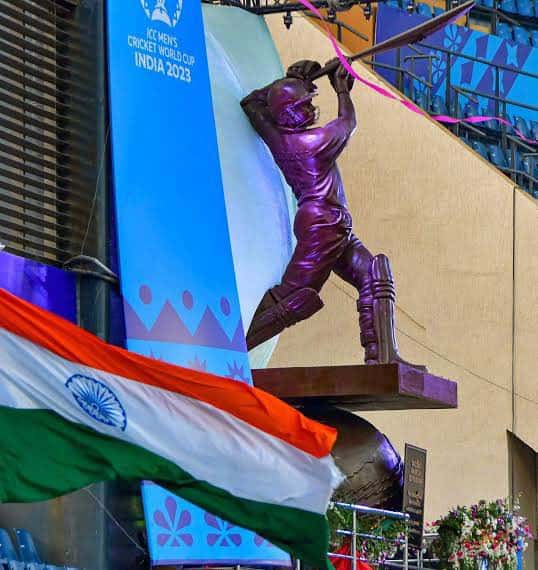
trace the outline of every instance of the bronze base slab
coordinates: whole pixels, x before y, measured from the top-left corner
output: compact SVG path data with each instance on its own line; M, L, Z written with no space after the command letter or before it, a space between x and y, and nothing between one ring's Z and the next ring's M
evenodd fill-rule
M253 370L254 385L295 406L308 405L318 403L342 406L352 411L369 411L423 409L457 409L457 386L456 382L401 364L385 364L383 365L361 365L273 368Z

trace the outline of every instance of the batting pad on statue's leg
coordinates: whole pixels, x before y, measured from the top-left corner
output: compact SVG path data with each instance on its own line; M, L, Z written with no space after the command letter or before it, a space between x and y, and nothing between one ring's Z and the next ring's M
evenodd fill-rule
M372 280L373 305L374 323L378 341L378 364L399 363L422 370L426 370L425 366L412 364L404 360L400 355L396 338L395 319L395 300L396 296L394 282L389 261L386 255L380 254L374 257L371 270Z
M323 307L323 303L316 290L309 288L301 288L280 299L275 292L276 287L266 292L256 311L248 331L246 338L248 351L280 333L286 328L308 318L318 311Z

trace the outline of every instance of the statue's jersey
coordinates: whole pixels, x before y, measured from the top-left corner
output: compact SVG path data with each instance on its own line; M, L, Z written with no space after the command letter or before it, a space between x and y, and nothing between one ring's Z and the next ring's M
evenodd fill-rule
M326 203L330 207L348 208L341 177L336 160L345 147L353 131L353 127L351 123L340 117L321 127L303 130L289 130L276 126L267 110L259 107L256 112L249 114L252 123L271 151L277 163L298 201L299 207L307 200L315 200Z
M274 151L271 147L271 141L267 141L274 155L275 160L286 178L300 204L305 200L315 199L322 200L333 206L347 207L342 181L336 160L345 147L351 133L345 127L339 118L323 127L292 133L280 132L281 142Z

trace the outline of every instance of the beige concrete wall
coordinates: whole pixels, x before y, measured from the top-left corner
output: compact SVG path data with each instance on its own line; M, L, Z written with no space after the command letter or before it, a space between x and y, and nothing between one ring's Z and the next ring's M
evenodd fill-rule
M538 202L525 194L517 193L515 203L515 221L516 225L515 242L515 361L514 367L516 400L515 405L515 432L517 436L538 452Z
M513 183L435 123L359 84L352 91L358 114L358 129L340 163L357 234L374 253L382 251L390 255L398 289L397 314L400 344L405 358L426 364L433 373L459 381L460 408L456 411L382 412L363 414L389 436L401 452L406 441L429 449L427 519L432 519L452 506L485 498L495 498L509 494L507 430L512 428L513 194ZM321 293L327 307L313 318L283 333L269 366L340 364L362 361L354 303L356 291L333 276ZM536 237L538 220L536 204L517 191L517 226L525 226L518 236L518 291L527 290L517 307L517 385L522 397L516 401L520 413L517 433L532 446L537 444L536 404L522 398L538 399L538 382L533 381L536 359L538 308L536 285L538 278ZM306 20L296 17L292 31L285 31L280 18L267 18L284 66L304 57L325 61L333 55L327 40ZM325 121L333 117L336 111L334 94L323 79L319 101ZM356 68L369 80L381 82L366 67ZM532 257L534 266L530 270L523 260Z

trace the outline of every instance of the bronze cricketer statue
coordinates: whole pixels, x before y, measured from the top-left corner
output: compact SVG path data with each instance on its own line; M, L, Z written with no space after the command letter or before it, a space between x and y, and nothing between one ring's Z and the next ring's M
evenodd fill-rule
M288 327L311 316L324 306L319 294L332 271L358 290L357 310L359 314L360 336L367 364L407 363L400 357L395 332L395 288L388 257L383 254L373 256L353 232L351 216L348 209L341 176L336 162L356 128L355 110L350 95L353 79L342 66L330 65L329 79L338 99L338 117L324 126L314 126L318 117L318 111L312 102L317 90L310 78L322 69L318 61L302 60L290 66L285 77L251 93L240 102L251 123L267 145L297 199L298 208L294 223L297 245L281 281L265 293L256 311L247 334L247 345L249 350L278 334Z

